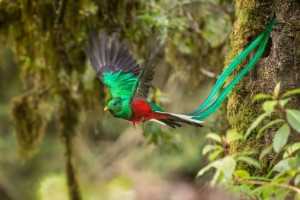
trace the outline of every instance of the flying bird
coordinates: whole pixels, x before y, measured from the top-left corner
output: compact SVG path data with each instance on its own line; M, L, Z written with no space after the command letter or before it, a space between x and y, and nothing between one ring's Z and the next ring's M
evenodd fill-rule
M265 29L237 55L233 59L231 63L227 66L219 76L215 84L212 88L208 96L193 112L186 114L178 114L164 111L161 107L147 98L148 93L154 74L154 67L151 61L158 51L154 51L148 60L151 60L143 66L137 63L131 54L126 44L118 39L115 35L111 37L104 33L94 33L90 36L86 50L86 54L90 61L92 66L96 72L98 77L106 87L109 94L109 98L104 109L109 111L112 115L118 118L122 118L132 122L134 124L150 120L155 121L173 128L181 127L183 123L199 127L202 126L204 120L218 109L237 84L242 80L261 58L267 46L272 28L275 23L275 19L272 19L267 25ZM247 61L237 74L234 76L230 82L227 81L234 71L245 61ZM249 60L248 57L252 53L254 54Z
M154 73L154 66L147 62L143 68L136 61L130 53L126 44L122 42L115 36L109 37L104 33L93 33L90 37L89 43L86 50L86 53L99 79L101 80L108 90L109 98L104 109L109 111L114 117L121 118L131 121L134 124L150 120L155 121L174 128L179 127L184 123L196 126L201 126L202 122L193 118L192 116L181 114L177 114L163 111L161 107L147 98L149 90Z

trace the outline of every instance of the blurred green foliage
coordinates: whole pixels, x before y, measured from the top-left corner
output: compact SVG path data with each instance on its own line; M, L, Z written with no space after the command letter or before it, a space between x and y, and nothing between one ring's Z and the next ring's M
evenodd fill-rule
M85 43L89 32L93 30L102 30L109 33L116 32L129 43L131 49L141 63L146 61L148 53L153 50L148 44L159 38L165 41L164 57L160 58L155 86L160 87L163 95L157 97L153 91L152 97L171 110L183 112L199 102L200 97L204 96L211 81L203 71L217 73L222 69L226 47L226 40L231 28L233 11L232 1L184 1L158 0L110 1L88 0L73 1L59 0L52 1L2 0L0 4L0 41L3 48L0 49L0 145L1 152L0 163L0 187L13 199L48 199L49 188L56 190L57 199L65 199L70 188L69 177L63 174L65 162L63 151L67 152L70 147L75 156L70 159L76 168L83 198L94 199L105 192L108 200L115 190L133 191L142 182L146 185L154 184L148 182L147 173L149 171L157 184L169 177L182 177L189 180L193 178L200 164L203 135L209 128L200 130L189 127L180 129L175 131L159 127L150 123L141 129L132 129L129 124L103 113L102 105L104 101L103 86L97 81L95 74L87 63L84 53ZM217 129L222 125L214 124L211 129ZM145 176L144 180L139 180L138 176ZM176 87L173 82L179 83L180 87ZM178 106L184 101L186 105Z
M300 93L300 89L295 89L284 92L280 91L280 83L278 83L274 89L273 94L257 94L252 101L260 103L263 111L252 123L244 134L239 133L235 130L229 130L223 137L219 134L211 133L207 135L207 139L213 143L207 144L203 149L203 154L208 156L210 162L198 172L198 176L201 176L213 168L215 169L211 184L222 184L229 189L239 193L246 198L255 199L268 199L275 197L279 200L283 200L289 198L300 199L299 178L299 169L300 164L299 153L300 147L299 142L300 110L292 107L291 101L297 97ZM266 144L259 146L252 142L256 140L264 140ZM242 144L243 148L236 149L237 143Z
M221 71L227 49L228 36L231 31L234 11L232 1L228 0L126 0L122 1L82 0L77 1L57 0L53 1L29 0L0 0L0 83L0 198L29 200L68 199L77 177L83 199L103 199L107 200L122 199L158 199L165 194L173 194L184 189L175 187L176 184L188 184L189 188L196 188L195 175L198 171L199 182L209 182L213 185L220 185L244 198L253 199L284 199L288 197L299 198L299 150L300 110L292 106L294 96L299 94L299 89L284 92L280 91L280 84L275 88L273 94L258 94L253 101L261 106L262 114L257 117L244 133L231 129L226 130L226 120L219 112L209 120L205 128L199 129L188 127L175 130L161 127L150 122L136 128L103 112L104 95L103 88L86 60L84 49L89 31L100 30L110 33L116 32L127 41L133 53L141 63L145 62L155 43L159 39L165 41L164 54L159 60L155 84L160 90L154 88L150 97L170 110L180 112L190 111L207 92L213 77ZM71 164L78 173L69 174L64 168ZM264 140L265 146L259 145L260 140ZM244 42L237 41L237 46Z

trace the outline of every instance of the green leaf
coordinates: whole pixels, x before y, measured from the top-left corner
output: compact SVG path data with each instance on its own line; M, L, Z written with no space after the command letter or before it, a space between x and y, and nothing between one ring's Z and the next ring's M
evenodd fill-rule
M209 160L216 160L217 157L222 153L223 153L223 149L221 148L219 148L214 150L209 154L209 158L208 156Z
M281 85L281 82L278 82L275 87L273 92L273 96L277 99L279 97Z
M295 88L297 89L293 89L288 91L283 94L283 97L287 97L295 95L300 94L300 88Z
M226 136L226 141L229 143L239 140L243 138L241 134L236 131L238 130L234 129L231 129L227 131Z
M287 143L290 132L290 129L288 125L286 124L285 124L281 126L277 131L273 139L273 143L272 143L274 151L277 153L281 152L280 151L286 144Z
M257 135L256 138L259 139L263 134L266 129L271 128L276 124L286 122L282 119L275 119L277 120L273 120L268 123L260 129L259 130Z
M214 163L218 161L215 161L209 164L204 167L198 172L196 177L198 177L202 176L212 168L214 167Z
M232 178L236 165L236 162L232 156L228 156L220 160L215 165L216 168L220 170L224 174L224 178L227 180L233 179Z
M216 173L220 173L220 172L224 175L224 179L229 180L231 179L234 172L236 165L236 161L230 156L228 156L222 159L217 160L211 163L203 168L198 172L197 177L199 177L201 176L211 169L211 168L215 168L217 170Z
M295 158L287 158L289 159L285 159L280 161L273 167L272 171L281 172L285 172L291 169L290 162L290 161Z
M299 185L300 181L300 174L298 174L294 179L294 185L297 185L295 186Z
M197 177L199 177L203 175L207 172L212 168L216 168L218 170L221 164L219 164L223 162L223 159L219 159L221 160L217 160L213 162L211 162L211 163L207 165L203 168L197 173Z
M287 147L283 155L283 158L286 158L290 156L294 153L300 149L300 142L299 142L292 144Z
M215 186L220 180L222 176L223 175L221 171L217 169L213 177L210 182L210 186L212 187L216 187Z
M210 152L217 149L222 149L222 147L218 145L211 145L209 144L205 146L202 151L202 154L205 155Z
M267 101L263 103L262 107L264 111L269 113L273 112L276 105L277 105L278 101L274 100L270 100L272 101Z
M259 160L261 160L268 154L272 151L272 145L267 146L265 149L263 149L260 155L259 156Z
M245 137L244 135L245 139L251 134L251 133L263 120L264 119L270 115L270 113L264 113L262 114L256 118L256 119L250 126L246 132Z
M294 129L298 132L300 133L300 112L299 110L295 110L289 109L285 112L287 112L287 119L289 123L292 127Z
M255 95L253 99L253 103L254 102L262 100L269 100L273 98L272 95L268 94L260 93L256 95Z
M217 134L215 133L208 133L206 136L207 139L210 139L216 141L216 142L221 143L222 141L221 137Z
M271 171L271 172L275 171L281 173L277 175L278 178L282 177L282 173L283 174L289 171L290 173L292 169L293 170L299 170L300 164L300 162L299 157L291 157L280 161L275 165ZM277 180L276 175L273 179L273 182L275 177Z
M249 156L257 154L257 149L248 149L250 150L238 152L233 155L240 156Z
M248 171L244 170L236 170L234 173L235 176L243 179L247 179L250 178L250 175Z
M281 107L284 107L291 99L292 98L287 98L285 99L279 100L279 103Z
M240 161L247 163L249 165L251 165L259 169L261 168L261 166L259 162L255 159L250 157L244 156L241 156L237 157L237 160Z

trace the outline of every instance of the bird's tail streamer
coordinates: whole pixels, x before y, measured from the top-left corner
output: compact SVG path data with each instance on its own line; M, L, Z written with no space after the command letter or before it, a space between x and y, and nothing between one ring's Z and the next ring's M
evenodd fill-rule
M255 38L244 50L234 57L232 61L224 70L220 75L217 80L206 99L200 104L196 110L189 114L193 119L200 120L204 120L216 111L221 105L234 88L248 73L257 63L263 55L267 46L270 36L273 27L276 22L275 18L270 21L270 22L266 27L266 29ZM223 87L228 78L239 65L246 60L248 56L251 52L255 52L255 53L248 63L244 65L237 75L235 75L232 81L227 84L223 89Z

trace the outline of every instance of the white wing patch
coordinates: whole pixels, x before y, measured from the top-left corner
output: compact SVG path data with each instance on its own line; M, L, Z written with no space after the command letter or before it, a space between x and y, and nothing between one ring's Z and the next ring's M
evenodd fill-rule
M163 122L155 119L150 119L149 121L155 122L161 125L166 126L168 125Z
M173 113L165 112L156 111L156 113L168 114L168 115L180 118L187 121L194 123L199 124L199 125L203 123L203 121L200 121L192 118L192 116L181 114L177 114Z

